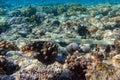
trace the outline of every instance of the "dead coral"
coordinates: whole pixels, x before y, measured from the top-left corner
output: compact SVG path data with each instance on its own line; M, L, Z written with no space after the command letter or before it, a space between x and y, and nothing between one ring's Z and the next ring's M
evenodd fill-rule
M45 65L43 69L37 66L29 67L26 68L22 70L15 74L16 77L18 74L18 79L21 80L60 80L59 77L62 72L62 65L60 63L56 62L50 65L46 66Z
M87 80L108 80L112 79L115 80L119 80L119 73L120 71L115 67L108 61L105 61L100 63L98 62L95 63L94 61L95 66L96 67L92 67L91 72L90 70L88 71L86 75L88 76L87 74L91 74L89 76L89 79L87 76ZM91 65L93 66L93 64Z
M111 80L109 79L115 80L119 80L120 76L119 75L120 72L119 67L120 66L119 61L120 63L119 58L119 53L118 55L116 54L111 56L113 58L109 58L112 52L113 52L115 48L114 45L100 46L101 45L97 46L97 50L98 49L92 56L92 60L91 65L87 67L87 71L85 75L86 79L87 80ZM108 56L106 55L110 55ZM105 57L109 57L107 58Z
M19 75L18 79L21 80L41 80L41 77L40 72L38 68L33 68L31 69L27 69L29 70L25 69L21 70L18 74Z
M120 54L118 54L113 57L112 58L113 67L114 66L120 68Z

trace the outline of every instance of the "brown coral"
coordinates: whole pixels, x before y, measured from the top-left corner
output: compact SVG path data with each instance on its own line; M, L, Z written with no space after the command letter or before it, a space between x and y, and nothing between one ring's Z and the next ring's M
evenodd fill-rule
M99 49L98 52L93 55L93 59L91 65L89 67L91 68L87 69L87 71L86 76L87 80L108 80L112 79L115 80L119 80L120 76L119 75L120 72L119 67L120 66L119 61L120 63L119 59L119 55L117 55L113 57L112 58L112 59L109 58L105 59L104 57L104 53L105 55L109 53L110 53L112 49L110 48L114 46L105 46L106 48L105 52L107 53L102 52L101 53Z
M116 39L114 44L115 46L116 51L119 55L120 51L120 40L118 39Z
M0 57L0 75L4 75L7 74L8 75L13 73L19 69L20 67L18 65L11 62L6 59L5 57L1 56Z
M91 26L87 27L87 29L91 34L95 33L98 29L98 28L94 26Z
M87 65L86 67L87 64L83 56L80 56L79 53L76 53L71 56L68 56L65 62L66 62L68 70L69 70L74 74L73 79L78 80L80 78L84 80L85 80L85 72L86 74L85 70L87 69Z
M14 44L7 41L1 40L0 43L0 55L5 55L7 51L14 50L18 50L17 46Z
M120 68L120 54L117 55L112 58L113 66Z
M100 63L96 62L95 64L95 61L93 65L92 63L92 68L91 71L87 72L90 74L88 79L86 80L108 80L112 79L115 80L119 80L119 74L120 70L113 66L110 61L105 61ZM95 66L94 68L93 66L94 64ZM87 74L87 76L88 76L88 75Z
M109 22L120 22L120 16L115 17L109 18Z
M33 51L34 52L38 52L38 54L35 54L34 57L38 59L40 61L46 64L49 64L55 61L55 57L56 57L58 52L58 48L56 44L52 42L42 41L34 41L36 42L29 43L21 48L22 51L26 51L29 52Z

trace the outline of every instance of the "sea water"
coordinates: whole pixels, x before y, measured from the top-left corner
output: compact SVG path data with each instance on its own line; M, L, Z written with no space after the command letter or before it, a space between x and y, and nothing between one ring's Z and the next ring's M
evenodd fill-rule
M64 4L74 3L78 3L84 5L94 5L98 4L111 3L120 3L120 0L0 0L0 4L4 4L5 3L10 4L15 6L22 5L51 5Z

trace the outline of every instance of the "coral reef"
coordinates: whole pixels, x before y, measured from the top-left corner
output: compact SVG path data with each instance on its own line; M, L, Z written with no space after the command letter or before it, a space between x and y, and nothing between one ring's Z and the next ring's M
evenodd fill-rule
M119 80L119 76L120 70L118 70L118 68L114 66L108 61L103 61L105 62L95 62L91 65L94 66L95 64L95 67L90 68L86 75L87 79L88 80L99 80L104 79L105 80L114 79Z
M40 76L41 72L36 68L31 68L33 69L25 69L20 71L18 75L19 75L18 78L20 80L41 80L41 74Z
M118 39L116 39L115 42L115 47L118 54L120 53L120 40Z
M1 17L0 15L0 33L1 33L7 30L8 29L9 29L6 19L8 18L6 17Z
M0 56L0 75L5 75L5 74L9 75L14 73L15 72L21 68L16 64L14 64L14 63L9 61L4 57Z
M114 63L112 63L114 67L115 67L119 68L120 66L119 67L120 63L120 54L118 54L112 57L112 62Z
M68 7L68 12L72 12L76 11L85 12L87 9L80 4L71 4L67 5Z
M12 17L16 17L21 16L21 11L20 10L17 10L9 12L9 16Z
M13 18L9 18L7 21L8 26L9 25L20 24L25 23L27 21L22 17L11 17Z
M67 9L61 5L57 6L43 6L39 9L42 9L40 10L48 14L52 14L56 16L61 14L67 11Z
M18 50L18 49L16 45L7 41L1 40L0 41L0 55L6 55L7 51L14 50Z
M23 16L28 17L29 17L36 14L36 8L31 6L28 7L24 9L22 10L24 11L21 11Z
M0 15L5 15L6 12L5 11L3 8L0 8Z
M85 72L86 74L85 70L87 69L87 64L85 60L81 58L83 58L82 55L81 57L79 53L76 53L71 56L68 56L65 62L67 66L68 70L70 70L72 72L73 76L72 75L72 80L75 79L75 80L79 80L79 78L83 80L85 80Z
M91 6L83 6L79 4L74 4L54 5L46 5L48 6L43 5L35 6L37 5L23 6L15 6L17 7L11 6L10 9L7 5L3 7L0 3L0 61L0 80L81 80L119 80L120 78L120 40L120 4L103 4Z
M65 4L65 5L51 6L43 6L39 9L42 9L40 10L47 13L48 14L54 14L52 15L57 16L67 12L71 12L72 14L76 14L74 13L75 11L80 13L81 11L81 13L86 11L87 9L81 5L79 4ZM67 15L72 15L69 13L67 13Z
M56 44L54 42L50 42L40 41L42 42L37 41L36 42L30 43L22 47L21 46L21 51L29 51L27 52L32 51L38 52L38 54L36 54L33 56L42 62L46 64L48 64L54 62L56 57L58 53L58 49Z
M62 65L60 63L56 62L51 65L45 66L44 65L44 69L41 68L40 70L40 67L36 66L28 66L28 67L24 69L19 71L20 72L15 73L14 76L16 76L16 79L21 80L29 80L27 79L32 80L59 80L59 77L62 72Z

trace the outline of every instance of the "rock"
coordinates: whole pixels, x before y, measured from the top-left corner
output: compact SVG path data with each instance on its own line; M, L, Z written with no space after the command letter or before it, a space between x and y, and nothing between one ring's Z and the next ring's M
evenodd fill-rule
M6 54L7 57L20 56L22 56L23 53L19 51L8 51Z
M79 45L76 43L70 43L70 44L66 46L67 53L68 52L71 54L75 53L73 52L79 49Z
M64 63L65 62L65 58L64 58L61 56L57 56L56 58L56 62L57 61L61 63Z
M73 77L73 73L69 71L67 72L65 72L60 75L60 80L72 80Z
M90 52L91 48L91 45L89 44L82 44L84 45L80 45L80 49L84 52Z

